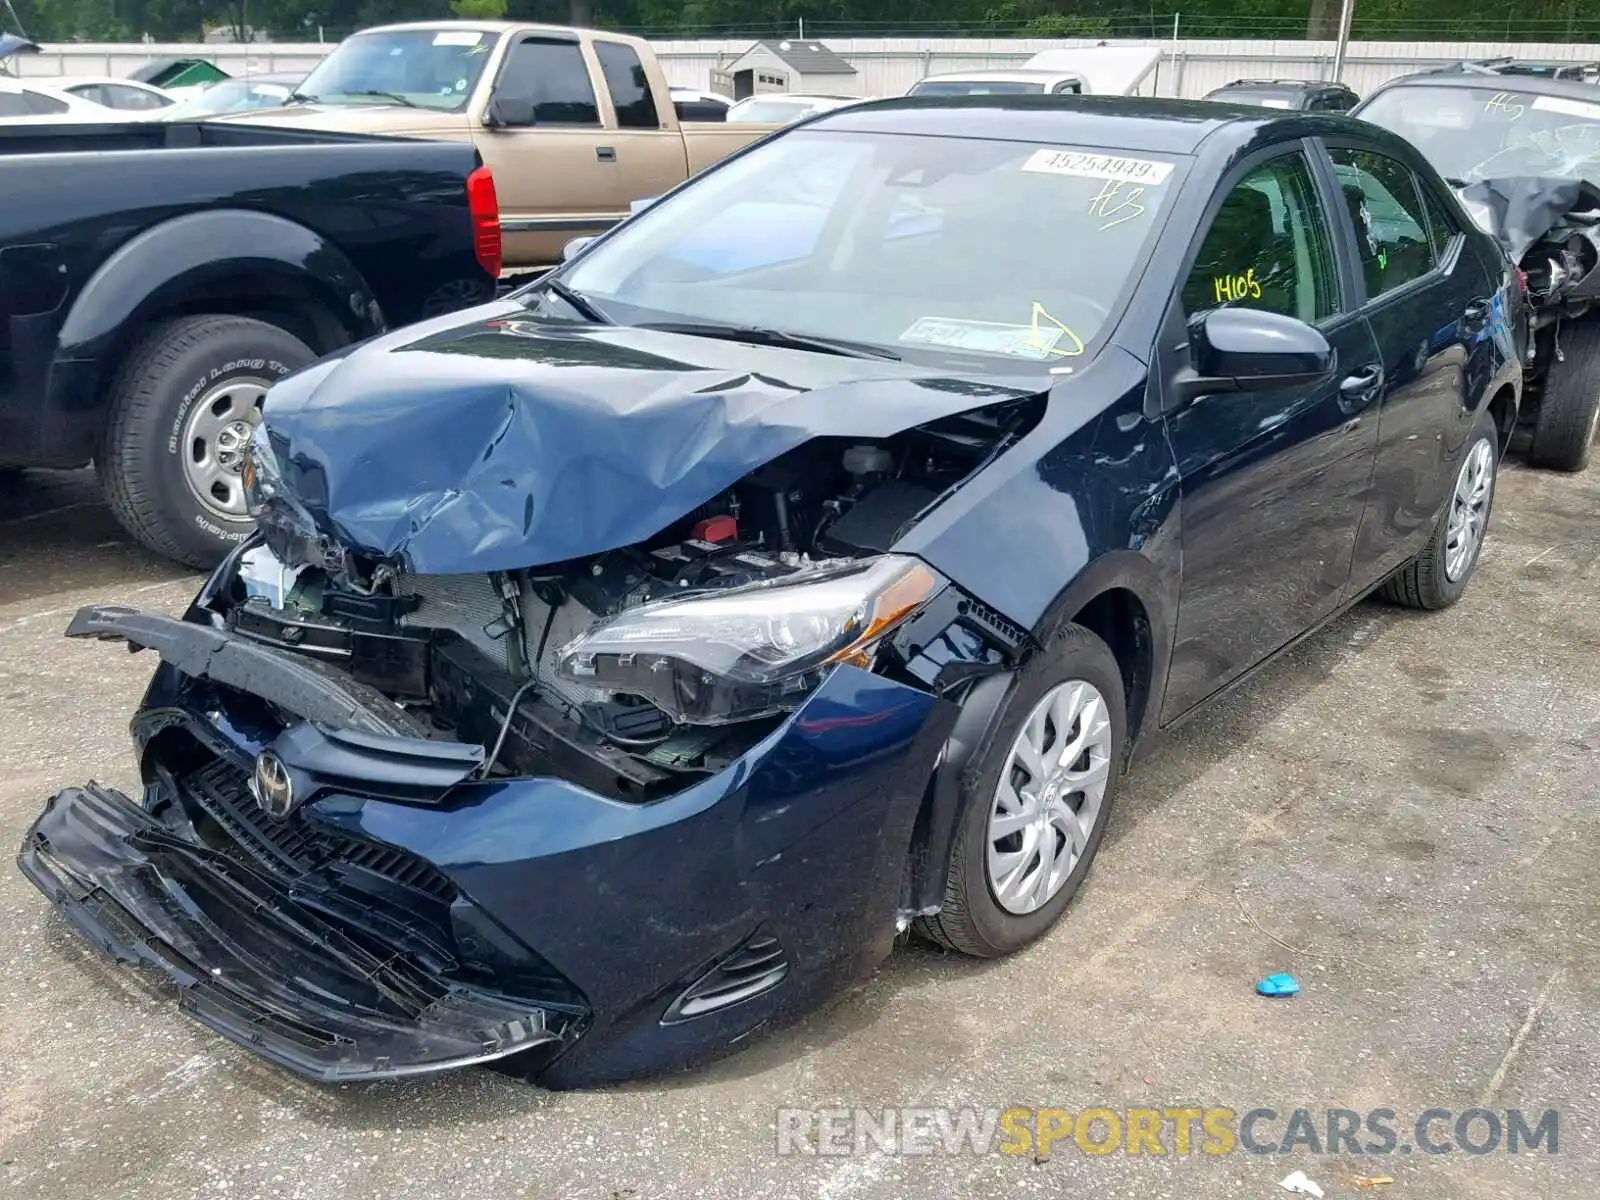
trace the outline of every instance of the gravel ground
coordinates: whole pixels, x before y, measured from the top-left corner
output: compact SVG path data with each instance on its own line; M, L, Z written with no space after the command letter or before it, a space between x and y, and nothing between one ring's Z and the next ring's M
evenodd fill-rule
M601 1092L549 1094L478 1069L430 1081L324 1090L299 1084L187 1021L163 993L92 955L13 869L0 872L0 1189L12 1197L303 1197L309 1200L459 1196L617 1200L1072 1195L1195 1199L1286 1196L1277 1181L1300 1169L1332 1196L1523 1200L1600 1194L1600 923L1594 861L1600 838L1600 468L1577 478L1509 469L1480 572L1460 606L1429 617L1363 604L1152 750L1126 785L1097 868L1062 924L1042 943L1010 960L980 965L912 945L829 1009L706 1071ZM76 605L105 600L179 612L198 579L132 547L81 474L35 473L0 483L0 828L13 847L50 792L89 777L129 789L136 779L124 729L150 667L147 658L59 637ZM1281 1137L1291 1108L1396 1109L1402 1144L1425 1108L1559 1110L1559 1153L1341 1156L1289 1153L1088 1155L1066 1140L1047 1159L991 1153L779 1157L774 1127L780 1107L1157 1107L1188 1104L1279 1110L1258 1136ZM1305 987L1292 1001L1256 998L1256 978L1292 969ZM1358 1189L1360 1177L1393 1176L1381 1190Z

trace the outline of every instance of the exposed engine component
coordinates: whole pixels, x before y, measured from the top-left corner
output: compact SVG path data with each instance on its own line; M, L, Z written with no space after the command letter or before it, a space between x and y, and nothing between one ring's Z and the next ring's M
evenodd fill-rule
M1036 420L1039 405L1010 403L920 427L879 443L818 438L763 466L651 540L587 559L488 575L416 575L346 553L335 568L323 559L286 565L263 546L244 555L226 619L236 632L333 663L387 695L446 737L499 746L494 766L522 774L554 769L609 794L640 799L680 785L682 773L716 770L749 746L800 700L832 662L856 653L850 646L914 612L941 587L926 567L889 553L906 528ZM739 615L711 620L712 641L679 651L668 601L696 601L727 592ZM793 671L766 682L764 663L793 662ZM641 628L635 613L662 614ZM709 610L698 602L688 607L701 621ZM788 598L805 596L799 612Z

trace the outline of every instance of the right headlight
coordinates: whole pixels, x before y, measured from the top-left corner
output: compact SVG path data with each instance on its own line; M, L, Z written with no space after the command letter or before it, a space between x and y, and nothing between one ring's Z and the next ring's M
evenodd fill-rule
M925 606L946 584L919 559L889 554L864 562L802 571L785 578L684 599L648 603L607 621L562 648L558 659L560 674L577 683L645 698L679 721L696 724L725 724L794 709L833 665L843 662L866 664L877 641Z
M315 565L330 571L342 570L344 551L320 531L309 511L288 487L265 426L261 424L253 431L242 472L247 510L261 531L265 543L281 563L291 567Z

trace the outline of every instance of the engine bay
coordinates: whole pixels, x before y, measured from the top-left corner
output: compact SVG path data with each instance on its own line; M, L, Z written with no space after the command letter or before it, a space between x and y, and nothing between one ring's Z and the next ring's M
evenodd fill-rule
M763 466L647 541L585 559L480 575L418 575L398 564L343 554L336 564L294 561L288 548L256 544L241 556L239 570L212 603L221 620L236 634L321 661L378 691L403 710L416 735L492 746L489 768L498 775L558 774L618 799L650 800L722 768L770 731L810 688L802 682L748 704L749 684L713 696L709 673L685 684L694 694L678 709L644 687L628 688L615 669L562 670L562 654L600 625L648 605L830 577L880 559L920 517L1034 424L1039 405L1011 402L940 420L881 441L817 437ZM947 657L1001 663L1018 633L975 607L968 632L946 646ZM876 647L856 665L892 668ZM749 719L729 715L727 695L745 704ZM631 652L606 661L632 668Z

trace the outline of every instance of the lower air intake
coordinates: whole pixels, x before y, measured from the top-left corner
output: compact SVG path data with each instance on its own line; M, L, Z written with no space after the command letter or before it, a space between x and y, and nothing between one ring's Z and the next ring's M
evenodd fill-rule
M787 956L775 937L758 933L696 981L677 998L662 1017L661 1024L670 1025L718 1012L766 993L779 985L787 975L789 968Z

